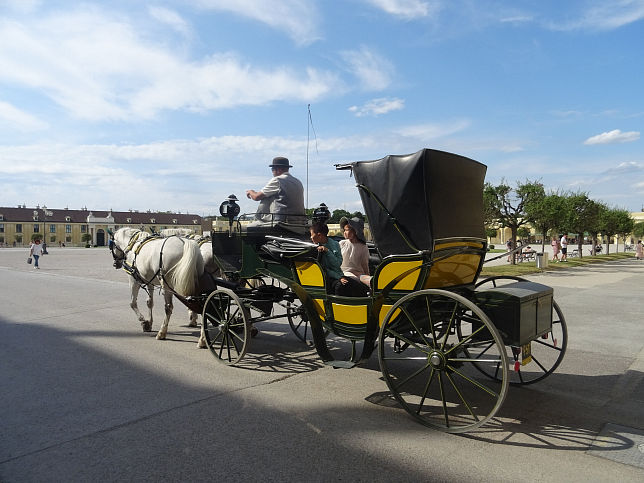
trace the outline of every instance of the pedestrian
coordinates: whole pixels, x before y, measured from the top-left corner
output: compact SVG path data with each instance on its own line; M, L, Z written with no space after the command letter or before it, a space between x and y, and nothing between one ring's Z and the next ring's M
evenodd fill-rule
M644 257L644 248L641 240L638 240L638 242L636 246L636 256L637 260L642 260Z
M567 262L567 247L568 243L566 234L563 234L560 240L561 249L562 257L561 261L563 262Z
M553 256L552 260L558 262L559 260L560 243L558 237L553 235L552 239L551 244L553 252Z
M35 269L39 269L39 259L42 254L42 245L40 245L40 241L41 240L37 239L31 244L30 249L30 257L33 257L34 261L34 267Z
M513 244L511 239L508 239L506 243L506 247L508 252L511 252L513 247ZM509 263L511 260L511 256L509 253L507 260Z

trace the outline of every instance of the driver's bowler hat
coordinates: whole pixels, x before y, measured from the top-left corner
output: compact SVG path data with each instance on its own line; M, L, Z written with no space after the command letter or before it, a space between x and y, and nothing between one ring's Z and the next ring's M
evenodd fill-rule
M269 166L269 167L273 168L275 167L284 168L288 168L292 167L289 162L288 158L284 157L275 157L272 161L272 162Z

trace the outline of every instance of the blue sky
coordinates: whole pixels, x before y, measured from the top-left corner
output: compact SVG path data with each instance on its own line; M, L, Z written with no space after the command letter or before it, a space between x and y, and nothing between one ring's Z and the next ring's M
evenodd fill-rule
M577 1L375 0L227 0L113 1L0 0L0 206L46 205L50 208L176 211L216 215L220 202L233 192L242 200L242 211L252 212L257 205L244 197L246 188L260 189L271 175L267 165L275 155L288 156L294 166L291 172L305 183L310 208L324 201L330 209L362 210L359 196L346 171L335 171L333 164L410 153L426 147L462 154L488 165L487 181L541 180L547 189L581 191L610 205L638 212L644 205L644 151L641 137L644 109L644 0ZM308 124L309 103L313 125Z

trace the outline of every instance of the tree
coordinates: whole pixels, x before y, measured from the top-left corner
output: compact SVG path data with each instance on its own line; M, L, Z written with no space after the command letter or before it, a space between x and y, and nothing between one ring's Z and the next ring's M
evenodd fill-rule
M33 233L31 236L31 241L39 240L43 238L39 233Z
M332 216L331 217L328 221L328 223L339 223L340 219L343 217L351 218L351 214L347 211L343 209L337 209L332 212Z
M590 199L586 193L579 192L570 196L566 199L567 209L567 218L563 227L564 231L568 231L577 235L579 257L583 257L582 250L584 232L589 232L592 236L592 251L593 255L597 237L601 204Z
M634 224L629 212L625 209L614 208L608 209L602 214L602 233L608 236L606 253L609 254L610 238L611 234L617 236L616 242L617 246L620 235L625 241L627 235L632 232Z
M495 186L489 183L485 184L483 196L484 202L484 215L486 219L493 219L499 224L504 227L510 228L513 247L516 247L518 229L523 226L528 224L529 220L526 216L525 208L527 204L534 203L537 198L544 196L544 189L542 183L526 181L525 183L518 183L515 189L507 185L503 179L500 184ZM512 264L516 264L516 257L512 256Z
M91 246L89 244L92 240L92 235L88 233L86 233L82 235L81 240L86 243L86 247L87 247Z
M565 196L559 193L552 193L539 197L534 197L526 206L526 215L537 231L542 234L542 253L545 250L546 238L551 230L559 231L565 222L566 216L566 200Z
M640 239L644 238L644 222L639 222L634 224L632 231L633 235L637 238Z
M619 210L613 208L605 207L600 211L599 229L601 230L602 235L606 237L606 254L609 254L610 246L610 240L611 236L617 233L619 226Z

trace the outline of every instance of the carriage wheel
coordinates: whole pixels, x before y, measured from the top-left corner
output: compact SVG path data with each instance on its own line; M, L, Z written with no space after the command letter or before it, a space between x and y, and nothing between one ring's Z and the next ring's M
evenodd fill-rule
M313 335L310 328L308 316L300 301L296 299L295 301L287 303L287 318L291 329L296 336L302 341L309 345L313 345ZM329 330L325 329L324 330L325 337L329 334Z
M513 357L510 362L515 364L515 370L510 371L509 383L513 385L525 385L534 383L543 379L555 371L562 361L566 351L568 338L566 322L563 313L557 303L553 300L552 328L550 332L532 341L531 346L532 361L525 365L519 364L520 354L518 348L513 348ZM521 277L500 276L486 279L479 282L476 287L486 286L495 287L518 281L527 281ZM481 366L481 370L492 378L496 377L496 372L486 372L487 367Z
M222 288L216 290L209 295L204 305L202 321L207 346L218 361L228 365L234 365L242 359L246 352L251 330L249 312L240 299L233 291Z
M378 344L378 353L381 371L390 390L406 411L424 425L447 432L460 433L479 427L494 416L505 399L508 387L508 360L503 342L498 332L484 312L472 302L462 296L445 290L427 289L406 295L392 306L381 325ZM474 364L500 368L498 379L491 380L482 374ZM468 337L459 339L456 328L460 325L470 325L473 329ZM493 341L492 347L481 347L481 339ZM488 349L482 357L477 358L484 348Z

